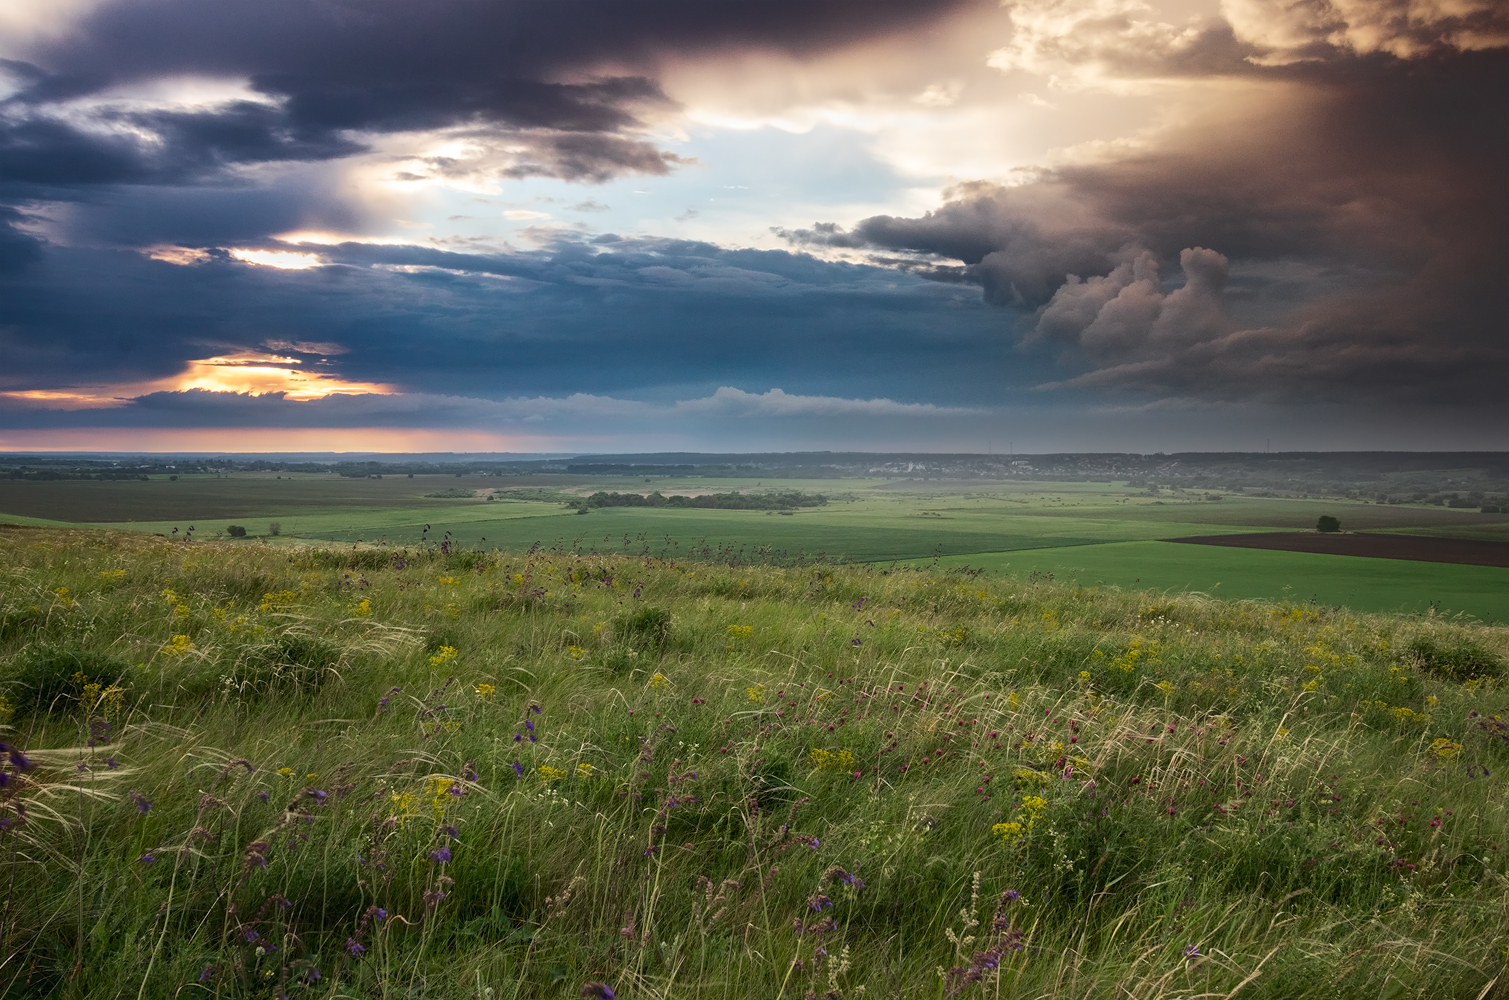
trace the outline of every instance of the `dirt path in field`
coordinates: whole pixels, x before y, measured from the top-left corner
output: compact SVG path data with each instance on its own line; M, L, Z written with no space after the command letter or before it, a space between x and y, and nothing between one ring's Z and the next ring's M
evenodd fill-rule
M1468 539L1367 533L1279 532L1173 538L1164 541L1184 543L1311 553L1332 554L1496 567L1509 567L1509 543Z

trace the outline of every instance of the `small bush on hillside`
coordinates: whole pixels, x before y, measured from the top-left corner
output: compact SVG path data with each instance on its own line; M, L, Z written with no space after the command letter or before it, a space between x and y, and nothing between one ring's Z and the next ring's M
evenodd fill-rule
M615 622L615 632L631 645L638 643L650 645L657 649L665 645L671 635L672 621L671 613L666 609L654 606L644 606L623 616L619 621Z
M1503 673L1503 665L1496 656L1469 640L1459 639L1448 642L1440 642L1428 636L1421 636L1410 643L1407 648L1408 653L1423 670L1448 680L1467 681L1500 678Z
M104 687L125 686L130 683L131 667L129 663L106 654L74 648L44 646L32 648L19 656L8 673L19 689L15 694L20 705L43 712L78 695L85 684L96 683Z
M229 536L237 538L241 538L247 536L247 531L244 526L236 525L229 525L226 530Z
M1327 515L1323 515L1318 518L1316 529L1317 531L1325 533L1337 532L1340 531L1340 523L1338 519L1332 516Z

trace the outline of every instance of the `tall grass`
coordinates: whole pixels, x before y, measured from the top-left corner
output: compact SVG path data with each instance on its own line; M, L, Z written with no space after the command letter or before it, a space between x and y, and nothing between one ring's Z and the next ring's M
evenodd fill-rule
M1502 782L1509 751L1500 683L1506 632L1466 623L859 568L747 568L635 558L275 548L29 530L1 534L0 657L9 758L0 795L0 988L6 995L562 997L599 982L621 997L1491 997L1503 991L1509 837Z

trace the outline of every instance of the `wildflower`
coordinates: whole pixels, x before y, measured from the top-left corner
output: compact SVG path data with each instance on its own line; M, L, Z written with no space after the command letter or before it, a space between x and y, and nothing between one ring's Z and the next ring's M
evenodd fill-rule
M1020 897L1020 892L1014 889L1010 889L1004 893L1003 898L1008 902L1016 902Z
M533 720L526 719L525 723L525 727L530 733L534 732L535 728Z
M140 814L146 815L153 807L151 802L144 796L133 789L127 793L134 803Z
M445 825L440 828L440 832L447 836L450 840L455 841L459 839L459 830L453 825Z
M616 994L606 983L598 982L588 982L581 989L581 996L587 1000L616 1000Z
M480 775L476 770L473 762L467 762L464 768L464 776L467 781L477 782L480 778Z
M1198 945L1191 944L1184 949L1184 954L1187 959L1193 959L1202 956L1197 946Z
M851 646L858 647L862 645L862 641L857 637L856 637L851 640Z
M112 756L107 757L105 762L107 766L107 768L112 770L118 767L118 763L112 754Z
M522 764L517 761L514 761L511 766L516 774L516 778L522 779L525 770Z
M151 865L155 863L157 859L152 853L144 853L139 859L140 862L146 865Z
M431 861L442 865L449 863L452 859L451 851L448 846L443 846L435 850L429 852L428 856Z
M258 796L259 800L263 803L268 803L271 794L267 791L262 791Z
M353 938L348 938L345 947L349 954L354 957L358 956L363 953L366 949Z
M484 683L476 685L475 692L479 699L486 701L494 699L496 689L493 684Z

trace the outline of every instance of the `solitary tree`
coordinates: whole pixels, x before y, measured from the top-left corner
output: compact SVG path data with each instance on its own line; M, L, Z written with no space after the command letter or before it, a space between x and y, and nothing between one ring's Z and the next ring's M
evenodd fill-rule
M1338 519L1332 516L1327 515L1323 515L1318 518L1316 530L1324 533L1339 532L1341 527Z
M269 524L269 534L273 536L278 536L281 532L281 522L273 522Z
M235 525L229 525L226 530L231 537L245 537L247 533L245 526Z

